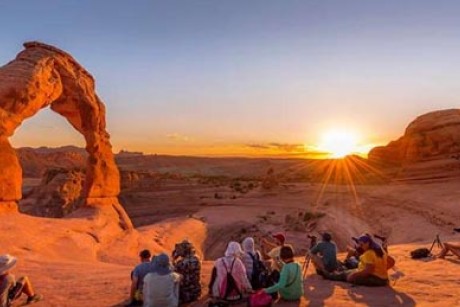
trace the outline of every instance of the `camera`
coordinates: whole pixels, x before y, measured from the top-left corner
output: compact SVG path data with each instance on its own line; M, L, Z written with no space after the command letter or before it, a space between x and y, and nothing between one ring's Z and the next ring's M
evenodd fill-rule
M382 241L383 242L387 241L387 238L386 237L375 234L374 233L374 237Z

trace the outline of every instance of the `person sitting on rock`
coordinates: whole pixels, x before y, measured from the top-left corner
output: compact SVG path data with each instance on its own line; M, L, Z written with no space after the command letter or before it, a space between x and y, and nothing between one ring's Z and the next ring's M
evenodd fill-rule
M180 285L179 299L181 304L196 301L201 295L201 286L200 282L201 270L201 261L196 255L195 249L191 243L185 240L175 246L175 250L173 252L174 271L182 275L182 279Z
M332 241L332 237L330 233L326 232L321 235L322 240L310 249L311 260L320 276L324 270L331 272L335 271L338 267L337 256L337 248L336 243Z
M279 281L274 285L268 288L265 288L263 291L269 294L279 292L282 299L290 301L298 300L302 297L304 293L303 282L302 269L299 263L294 260L294 252L291 246L287 245L280 248L280 256L284 264L281 271Z
M228 301L240 301L246 293L252 292L252 288L247 276L244 264L240 258L244 254L239 243L232 241L228 245L224 256L216 260L212 271L211 280L209 286L209 292L212 297Z
M129 306L141 306L143 302L142 292L143 290L144 277L152 270L151 255L151 251L147 250L143 250L139 253L140 263L134 269L131 274L130 300Z
M146 275L144 279L143 292L144 307L177 307L179 304L179 289L181 276L173 271L169 257L166 253L161 253L152 260L152 271Z
M460 244L444 243L443 244L443 248L439 255L436 256L439 258L444 259L447 255L450 252L460 258Z
M271 276L274 283L278 282L281 270L284 263L283 262L280 256L280 252L282 247L286 245L285 242L286 241L285 237L281 232L272 236L275 240L275 243L272 243L266 240L262 239L262 254L267 258L271 259ZM271 248L271 250L267 252L267 248Z
M17 262L17 258L7 254L5 255L0 255L0 307L8 307L23 294L27 295L27 299L26 304L30 304L39 301L43 298L41 294L36 294L28 277L24 276L16 280L14 275L9 272L15 267Z
M253 289L259 289L263 287L261 283L261 276L266 270L265 266L262 261L262 257L259 251L255 250L255 243L253 237L247 237L242 241L242 245L244 252L242 259L243 263L245 267L248 278L251 284Z
M359 262L359 260L360 256L365 252L360 248L359 244L358 239L357 237L352 237L352 241L353 240L355 244L353 247L349 246L347 246L347 254L343 264L347 269L354 269L358 268ZM365 233L361 235L363 236L367 236L371 238L372 238L370 234L369 233Z
M388 256L380 245L374 242L370 236L366 235L362 235L357 240L359 247L364 251L359 260L358 269L348 270L338 273L330 273L325 271L323 276L327 279L341 281L347 281L354 284L375 287L388 285Z

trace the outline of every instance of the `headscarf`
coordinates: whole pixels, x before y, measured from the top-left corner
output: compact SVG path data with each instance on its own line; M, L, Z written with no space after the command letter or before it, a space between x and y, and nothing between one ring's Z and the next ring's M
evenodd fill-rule
M234 241L229 242L229 243L225 252L225 256L228 257L238 257L244 254L239 243Z
M255 249L254 245L255 247L254 239L251 237L247 237L243 240L242 245L244 252L251 252L249 253L254 254L256 253Z
M159 275L166 275L171 273L172 269L170 263L169 257L166 253L161 253L153 259L152 264L152 273L156 273Z

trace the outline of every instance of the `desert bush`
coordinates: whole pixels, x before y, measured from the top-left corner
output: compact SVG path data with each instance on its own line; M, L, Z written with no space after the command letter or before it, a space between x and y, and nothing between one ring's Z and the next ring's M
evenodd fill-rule
M321 218L325 216L325 213L321 212L316 212L316 213L308 211L306 211L303 216L303 221L306 222L311 221L309 220Z

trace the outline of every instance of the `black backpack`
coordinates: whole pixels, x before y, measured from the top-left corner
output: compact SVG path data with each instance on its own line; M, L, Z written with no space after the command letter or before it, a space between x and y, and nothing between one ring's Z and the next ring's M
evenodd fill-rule
M254 256L252 253L248 252L249 256L252 258L253 266L252 272L251 279L250 281L253 289L255 290L260 289L264 287L264 283L262 279L264 278L264 274L268 271L267 270L264 264L260 259L258 254L257 252Z
M231 266L230 271L228 269L226 265L224 260L222 259L223 264L226 270L226 286L225 293L223 299L229 301L237 301L242 299L242 294L240 290L237 285L237 284L232 274L234 263L236 259L234 259ZM237 298L232 297L237 295ZM233 296L230 298L228 297Z
M430 256L431 252L428 248L418 248L418 249L411 251L411 258L414 259L418 259L425 258L429 256Z

